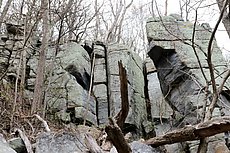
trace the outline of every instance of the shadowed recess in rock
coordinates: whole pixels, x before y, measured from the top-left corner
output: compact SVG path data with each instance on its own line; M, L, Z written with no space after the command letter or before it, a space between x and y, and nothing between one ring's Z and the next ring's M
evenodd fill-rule
M90 76L85 70L84 68L83 76L80 72L79 72L76 66L71 64L72 65L68 65L65 69L67 71L76 78L76 79L79 85L80 84L85 90L89 90L90 80Z

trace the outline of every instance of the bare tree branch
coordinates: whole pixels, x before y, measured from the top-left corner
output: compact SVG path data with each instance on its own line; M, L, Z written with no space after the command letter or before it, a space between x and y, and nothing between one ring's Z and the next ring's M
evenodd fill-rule
M45 128L46 132L50 132L51 131L46 121L38 115L36 114L33 115L38 119L38 120L42 122Z
M108 135L109 140L111 140L113 144L116 148L118 152L119 153L131 153L132 151L130 147L125 139L121 130L117 124L115 122L113 118L109 118L109 120L110 124L106 126L105 130Z
M221 117L217 118L214 118L205 122L201 123L197 125L191 126L187 126L181 129L175 130L164 135L152 138L145 141L145 143L154 147L156 147L167 144L171 144L179 142L190 141L197 140L215 135L219 133L224 133L222 132L230 131L230 117Z
M120 61L118 62L119 68L120 84L121 101L121 109L120 111L115 118L117 121L118 126L122 129L123 129L123 125L128 114L129 110L128 92L128 84L126 71L124 67L123 66L122 61Z
M212 101L209 107L205 117L205 120L211 119L212 115L212 113L216 104L218 97L219 93L217 89L216 84L214 73L214 68L212 62L212 45L214 38L215 34L220 23L222 18L223 18L225 8L227 7L228 1L229 0L226 0L222 9L218 20L213 31L208 45L208 49L207 58L210 74L212 85L213 90L213 94Z

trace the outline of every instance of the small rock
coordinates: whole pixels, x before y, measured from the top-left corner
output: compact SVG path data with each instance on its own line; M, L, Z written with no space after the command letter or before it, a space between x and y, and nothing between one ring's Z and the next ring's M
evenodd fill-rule
M0 153L15 153L17 152L13 150L9 145L4 138L2 134L0 134Z
M26 148L24 143L21 138L12 138L14 139L10 139L8 142L11 148L12 148L18 153L25 153L26 152Z

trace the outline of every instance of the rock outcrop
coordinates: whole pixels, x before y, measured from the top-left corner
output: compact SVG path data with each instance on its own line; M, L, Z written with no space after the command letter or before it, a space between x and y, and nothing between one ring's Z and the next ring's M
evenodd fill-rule
M211 94L212 90L206 91L205 86L210 84L210 78L206 54L208 44L211 33L211 30L208 24L197 25L194 29L192 22L185 22L176 14L165 17L152 18L147 21L147 33L149 44L149 48L148 57L143 60L135 53L125 45L115 43L105 44L99 41L93 42L88 42L82 45L73 42L69 42L58 46L49 46L46 57L46 67L44 87L44 98L43 100L47 110L46 114L49 119L60 121L68 126L73 124L78 127L75 133L67 132L50 132L39 134L36 144L36 152L88 152L91 147L86 144L87 138L91 137L94 144L101 133L92 127L98 127L102 128L108 124L108 117L113 117L117 115L121 108L121 86L118 62L121 62L127 72L128 90L129 112L122 129L124 134L130 134L131 147L134 152L163 152L158 148L152 148L138 141L132 141L142 138L150 138L184 126L190 124L196 124L202 120L203 114L203 103L207 100L207 107L210 103ZM16 35L11 32L6 36L2 34L0 41L0 65L1 79L5 82L14 85L17 77L19 81L23 78L17 75L18 67L21 57L25 56L26 60L25 93L25 98L31 100L33 96L39 53L39 48L42 43L38 40L29 40L31 44L31 48L27 50L26 55L18 54L23 48L23 39L20 35ZM217 86L220 86L227 68L219 49L214 40L212 61L215 67L215 75ZM229 93L230 81L228 79L212 116L230 115L228 108L230 108L230 97ZM165 146L165 149L169 152L184 152L188 151L193 152L197 151L198 141L174 144ZM221 134L215 137L211 137L212 145L219 144L219 148L209 147L209 152L214 152L215 149L223 148L223 135ZM80 125L84 123L90 127L84 126L82 129ZM9 145L4 143L4 147L9 148ZM109 152L116 152L115 148Z
M149 42L149 50L148 55L153 61L156 67L162 93L165 99L172 109L173 113L171 117L172 124L172 128L182 127L188 124L196 124L202 120L202 107L207 99L207 108L210 103L211 90L206 92L205 90L205 86L210 85L210 76L207 61L207 48L211 34L211 30L207 24L198 25L194 26L191 22L184 22L172 15L172 16L152 18L147 21L147 34ZM227 67L220 50L217 46L216 42L214 39L212 53L212 62L214 66L214 70L217 87L220 85L226 73ZM227 113L227 107L229 103L224 96L230 97L228 96L230 95L224 94L216 107L213 116L221 114L220 110ZM230 84L229 79L225 85L224 90L228 90Z

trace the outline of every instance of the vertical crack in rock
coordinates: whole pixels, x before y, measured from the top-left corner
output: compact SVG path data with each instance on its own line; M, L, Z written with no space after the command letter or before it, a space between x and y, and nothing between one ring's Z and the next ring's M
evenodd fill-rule
M142 136L143 124L148 121L147 118L146 106L144 92L144 79L142 65L143 62L139 56L131 51L127 46L114 43L108 44L108 55L107 53L108 60L107 65L108 63L108 84L110 91L110 115L115 116L119 111L121 107L121 93L120 89L121 83L119 80L118 61L122 61L123 65L127 71L128 87L129 110L128 116L125 121L123 132L128 132L132 133L136 137Z
M143 65L143 69L144 81L144 91L146 106L147 115L147 119L150 121L152 121L151 106L150 98L149 96L148 83L147 74L146 61Z
M107 63L107 48L102 42L98 42L98 41L93 44L93 52L95 56L95 62L94 75L94 79L93 83L94 83L93 89L94 93L97 103L97 117L98 123L99 125L107 123L109 115L110 115L110 111L109 94L108 80Z
M103 48L104 46L105 54L105 64L106 76L106 80L107 94L108 109L108 116L109 118L111 114L110 111L110 106L111 108L110 103L110 99L109 101L110 97L109 99L110 95L110 91L109 93L110 87L109 89L109 85L108 81L109 83L108 76L108 51L106 46L104 44Z

